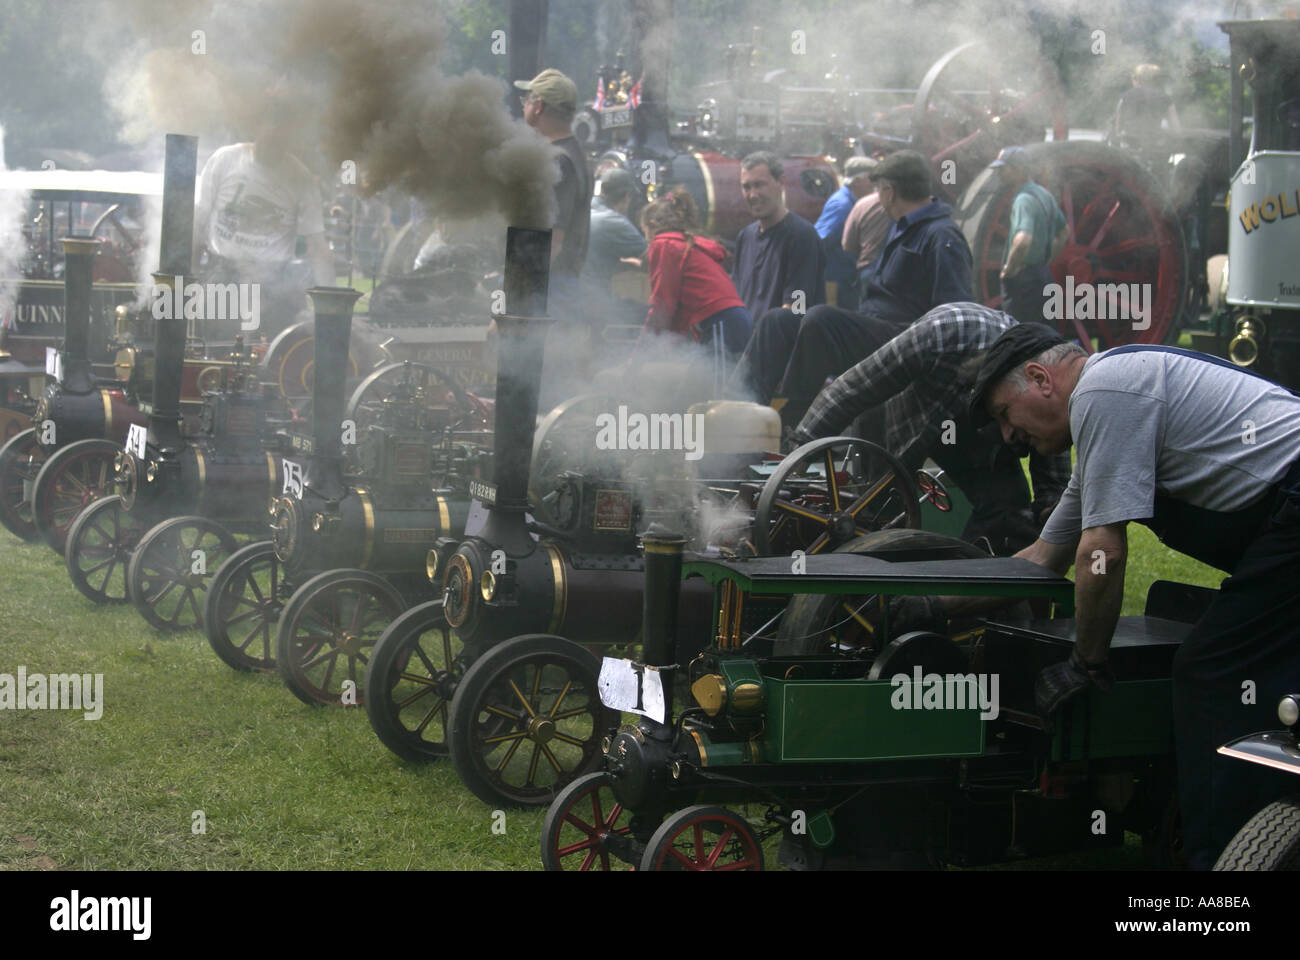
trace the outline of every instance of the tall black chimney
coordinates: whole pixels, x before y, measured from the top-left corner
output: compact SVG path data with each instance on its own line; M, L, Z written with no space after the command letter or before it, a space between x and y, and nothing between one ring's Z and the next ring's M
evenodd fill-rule
M64 312L65 324L64 348L62 357L63 373L61 388L67 394L86 394L95 389L89 354L89 332L94 261L100 241L87 237L68 237L61 239L65 256Z
M506 313L495 317L499 335L493 475L496 495L482 537L518 557L531 551L532 543L524 522L539 395L546 333L551 320L546 316L552 231L510 227L507 236L504 282Z
M174 288L190 270L193 244L193 220L198 141L196 137L168 134L166 140L159 272L154 274L154 297L173 298L172 318L158 318L155 338L153 405L150 417L150 441L165 454L178 452L185 447L180 434L180 391L187 329L183 311L174 309L175 302L184 298L175 296Z
M684 546L686 541L657 524L653 524L643 537L645 580L643 596L643 663L652 666L665 666L674 662ZM671 717L672 683L664 683L665 713Z
M641 105L634 112L632 137L629 146L635 157L647 155L666 160L673 152L670 144L668 86L670 73L673 14L674 0L632 0L629 19L632 68L639 70L642 87Z
M347 491L343 481L341 432L345 401L345 382L354 302L362 294L350 288L330 287L313 287L307 291L315 310L313 383L312 388L313 450L304 482L317 494L329 500L340 500Z

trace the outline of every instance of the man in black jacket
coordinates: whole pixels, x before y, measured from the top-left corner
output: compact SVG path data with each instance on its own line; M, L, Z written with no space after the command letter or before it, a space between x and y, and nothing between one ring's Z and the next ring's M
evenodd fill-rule
M760 322L745 356L750 385L761 401L777 406L787 427L795 427L828 379L839 376L937 305L972 300L972 257L967 242L951 216L951 208L930 195L930 174L924 157L913 151L900 151L883 160L869 176L879 190L881 205L894 223L870 274L866 275L859 314L829 306L814 307L804 318L771 318L782 322Z

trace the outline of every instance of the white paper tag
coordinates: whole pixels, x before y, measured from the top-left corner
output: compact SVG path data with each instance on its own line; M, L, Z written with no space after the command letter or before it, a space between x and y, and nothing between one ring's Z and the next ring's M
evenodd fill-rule
M130 424L125 443L125 451L142 460L146 459L147 445L147 428L139 424Z
M56 379L62 381L62 363L60 351L53 347L46 347L45 360L45 372Z
M665 703L661 677L657 668L628 660L605 657L603 661L598 681L598 687L603 705L611 709L639 714L663 723L665 715Z
M301 500L303 495L303 476L301 464L282 458L283 474L283 485L282 494L291 494L297 499Z

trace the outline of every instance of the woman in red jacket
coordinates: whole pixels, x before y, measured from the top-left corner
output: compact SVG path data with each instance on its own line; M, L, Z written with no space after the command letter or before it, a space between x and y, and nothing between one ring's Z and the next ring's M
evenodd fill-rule
M721 265L728 253L719 242L697 234L698 214L692 196L682 187L647 205L640 216L644 234L651 240L645 257L650 281L650 307L644 330L677 334L706 346L722 367L730 367L743 352L752 333L753 323L730 277Z

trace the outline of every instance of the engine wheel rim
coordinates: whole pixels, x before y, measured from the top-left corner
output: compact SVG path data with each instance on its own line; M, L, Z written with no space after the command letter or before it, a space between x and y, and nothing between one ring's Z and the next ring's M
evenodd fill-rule
M275 647L275 632L284 604L286 587L282 564L269 543L258 543L242 549L250 551L243 557L234 554L212 580L204 612L204 626L210 644L221 659L233 668L253 672L271 672L276 670Z
M66 548L66 563L72 583L83 595L97 603L125 603L129 598L128 564L145 528L142 522L125 509L119 496L103 497L85 508L70 528ZM120 591L113 575L120 574Z
M287 686L304 702L330 705L362 705L364 701L363 681L371 650L391 621L401 613L400 606L386 590L367 580L342 580L321 585L302 597L294 596L285 608L277 642L277 667ZM344 704L344 681L351 681L356 704Z
M454 635L442 610L442 601L434 601L421 607L423 614L410 611L387 628L374 647L367 670L365 706L373 727L386 746L408 759L431 759L447 756L450 726L450 708L463 668L460 642Z
M641 869L658 871L673 870L704 871L708 870L747 871L762 870L762 851L756 835L743 818L723 808L711 807L690 807L668 817L652 838L642 861Z
M800 549L809 554L828 552L855 538L882 529L921 526L920 505L910 473L893 456L875 444L857 438L833 437L811 442L793 451L767 480L758 501L754 523L754 543L759 556L772 556ZM870 457L871 470L856 478L849 475L850 466L859 472ZM846 451L837 457L836 450Z
M549 651L522 656L500 670L473 695L470 727L463 744L478 776L506 802L525 806L549 803L557 791L599 759L603 709L591 668L562 651Z
M146 622L160 631L176 632L201 626L207 584L214 573L235 548L234 538L219 524L201 517L183 517L164 522L143 536L133 556L128 573L131 600ZM201 551L202 563L200 567L194 551Z
M546 870L611 871L611 853L608 843L611 836L627 837L631 835L632 812L619 803L613 794L610 779L606 773L597 771L575 779L558 794L549 809L543 824L541 847L543 865Z
M1103 146L1085 150L1065 144L1039 146L1034 152L1046 174L1043 185L1059 198L1067 223L1068 238L1065 247L1050 266L1054 282L1061 287L1063 312L1067 280L1072 275L1074 285L1148 283L1153 287L1148 328L1134 329L1132 321L1060 318L1054 322L1059 333L1068 339L1079 339L1089 352L1131 343L1163 344L1176 334L1186 306L1187 268L1181 231L1175 216L1168 212L1158 183L1124 155ZM1015 191L998 188L971 239L975 300L995 308L1001 305L1000 269L1008 237L1010 208ZM994 189L990 179L972 185L980 191ZM1128 298L1120 298L1116 304L1126 307Z
M0 448L0 523L14 535L25 541L33 541L40 536L35 524L29 492L46 458L36 439L36 429L29 429L14 436Z
M52 456L42 468L33 492L32 511L36 527L47 544L61 554L65 549L67 533L77 516L85 507L111 491L113 483L113 467L116 451L97 449L69 452L66 457Z

